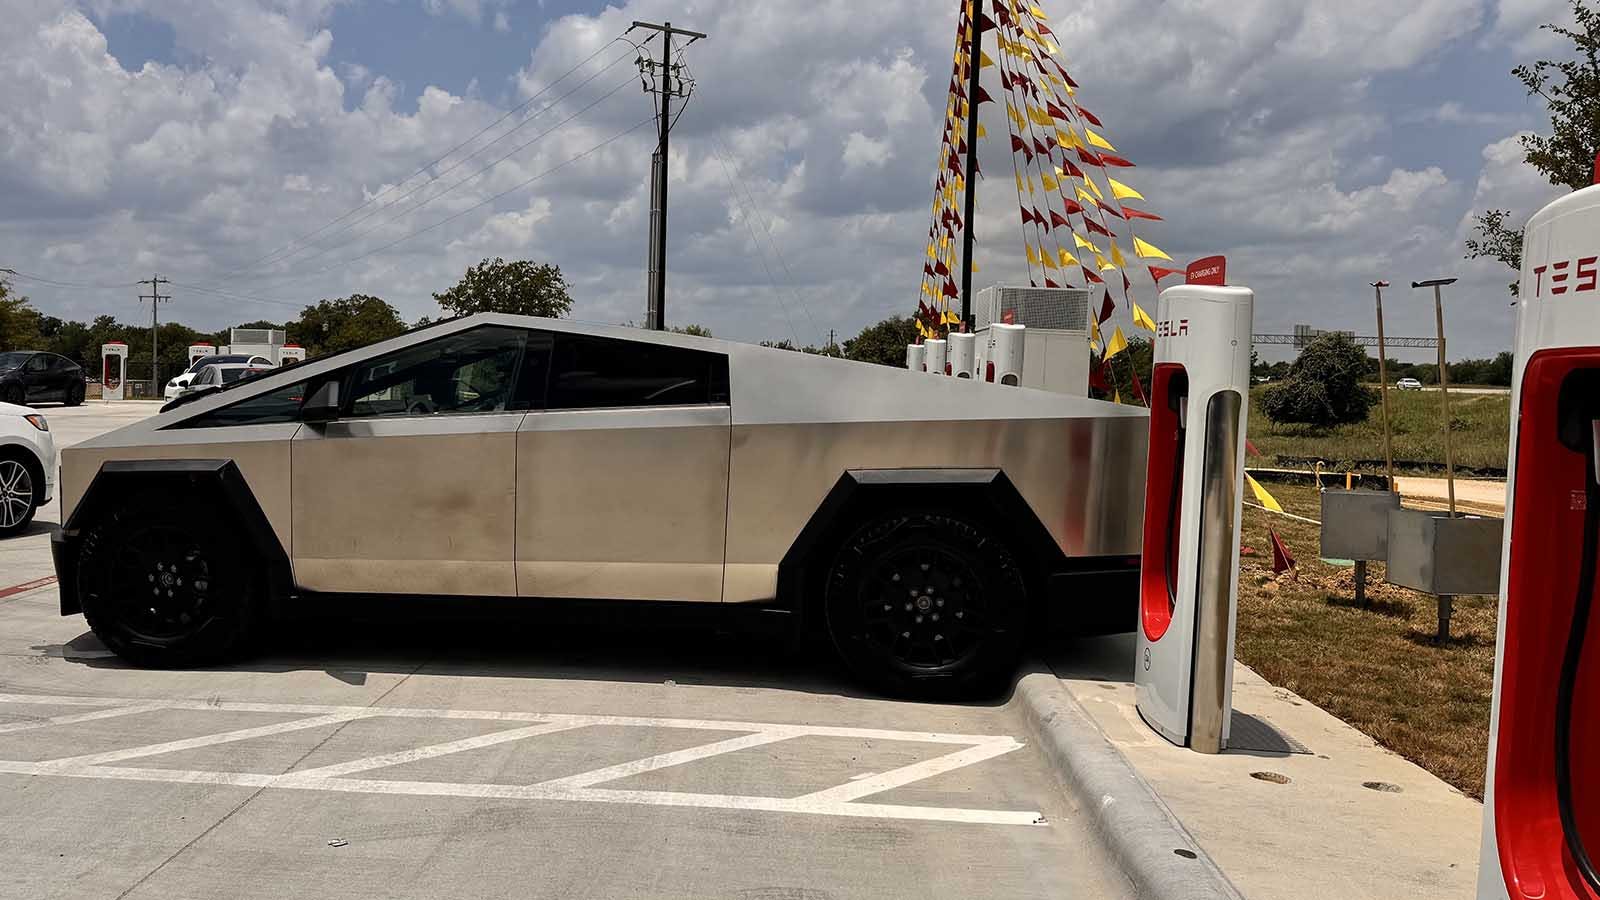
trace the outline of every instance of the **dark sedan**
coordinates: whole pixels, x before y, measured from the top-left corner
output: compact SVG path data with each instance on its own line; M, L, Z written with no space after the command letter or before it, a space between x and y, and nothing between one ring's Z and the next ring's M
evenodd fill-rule
M72 407L81 404L85 395L85 373L80 365L61 355L40 351L0 351L0 401L21 405L39 402L61 402Z

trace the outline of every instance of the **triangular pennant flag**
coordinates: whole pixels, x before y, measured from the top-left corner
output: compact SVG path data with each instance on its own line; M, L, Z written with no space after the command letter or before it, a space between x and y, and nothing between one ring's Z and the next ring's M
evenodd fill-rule
M960 323L960 318L959 314L951 310L947 310L943 313L942 320L942 324L951 325Z
M1129 207L1124 207L1123 212L1126 219L1146 219L1156 221L1163 221L1162 217L1156 214L1139 210Z
M1088 281L1097 284L1104 284L1104 280L1092 270L1087 268L1082 268L1081 270Z
M1101 190L1092 178L1084 178L1084 183L1093 194L1096 200L1103 200L1104 196Z
M1143 328L1152 332L1156 332L1156 324L1152 318L1135 302L1131 303L1133 319L1136 326Z
M1075 244L1078 248L1088 250L1092 252L1097 251L1095 245L1090 242L1075 232L1074 231L1073 236Z
M1274 512L1283 513L1284 509L1278 501L1257 481L1247 471L1245 478L1247 484L1260 505Z
M1174 269L1155 266L1147 266L1154 281L1158 283L1162 279L1174 275L1180 275L1184 274L1183 270Z
M1119 200L1130 199L1145 200L1144 196L1135 189L1108 176L1107 180L1112 190L1114 197Z
M1086 164L1099 167L1103 166L1101 159L1095 154L1080 146L1075 149L1079 159Z
M1042 185L1045 190L1054 191L1059 191L1059 183L1047 173L1041 173L1040 180Z
M977 137L986 139L987 135L986 129L980 121L977 126Z
M1153 245L1146 242L1136 236L1133 236L1133 242L1137 255L1142 258L1152 258L1169 260L1173 259L1163 251Z
M1111 385L1108 380L1103 366L1094 366L1090 368L1089 379L1089 387L1094 390L1103 391L1111 389Z
M1112 145L1103 137L1091 129L1085 128L1084 130L1086 138L1091 145L1098 148L1113 152L1117 149Z
M1085 218L1084 222L1086 229L1093 233L1097 233L1110 238L1115 238L1117 235L1101 225L1090 219Z
M1044 227L1048 231L1051 227L1050 223L1042 213L1035 207L1032 211L1033 213L1034 221Z
M1096 206L1106 214L1116 218L1123 218L1122 212L1108 205L1104 201L1096 199Z
M1071 215L1081 215L1084 211L1084 207L1080 205L1077 201L1069 199L1063 199L1066 214Z
M1058 288L1061 286L1055 282L1047 276L1045 278L1045 287L1050 288Z
M1064 248L1058 248L1059 260L1063 267L1075 266L1079 265L1079 261L1068 251Z
M980 49L980 68L986 68L994 65L994 61L985 52Z
M953 280L947 279L943 287L943 295L953 298L958 297L959 293Z
M1070 222L1060 214L1051 209L1049 214L1052 226L1071 228Z
M1142 383L1138 376L1137 367L1130 367L1131 386L1136 399L1143 405L1148 405L1148 400L1145 394Z
M1103 123L1093 114L1089 111L1080 106L1076 107L1079 115L1085 120L1098 127L1103 127Z
M1098 315L1098 322L1102 323L1108 320L1114 314L1114 304L1108 291L1103 294L1103 299L1100 311Z
M1107 344L1105 353L1103 358L1108 361L1129 348L1125 336L1118 325L1114 330L1113 334Z
M1025 244L1025 251L1028 262L1033 265L1040 265L1039 256L1032 245Z
M1045 269L1054 270L1059 267L1047 250L1040 252L1040 262Z
M1280 574L1296 566L1295 560L1275 530L1269 530L1269 535L1273 548L1273 569L1275 574Z
M1049 146L1042 142L1039 138L1035 137L1033 140L1033 148L1038 155L1044 158L1050 157L1051 153Z
M1116 244L1112 243L1110 250L1111 260L1114 265L1119 268L1126 266L1126 261Z
M1118 404L1124 403L1120 394L1120 389L1116 389L1114 395L1114 402Z
M1134 163L1118 156L1102 153L1099 158L1104 166L1126 167L1128 168L1135 167Z

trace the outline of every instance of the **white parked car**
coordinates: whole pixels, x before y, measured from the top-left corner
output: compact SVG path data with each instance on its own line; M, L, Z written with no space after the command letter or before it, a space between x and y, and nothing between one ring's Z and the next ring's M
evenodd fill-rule
M57 452L45 416L25 406L0 402L0 538L23 531L32 520L39 507L49 502L54 494L58 464Z
M270 364L264 365L240 362L232 363L211 364L201 368L179 394L180 397L219 389L247 377L274 369Z
M267 368L273 367L272 361L260 355L238 354L204 356L198 359L183 373L169 380L164 390L164 400L171 401L182 395L201 369L209 365L238 363Z
M1413 390L1421 390L1423 386L1419 380L1411 377L1406 377L1398 380L1396 384L1397 389L1402 391Z

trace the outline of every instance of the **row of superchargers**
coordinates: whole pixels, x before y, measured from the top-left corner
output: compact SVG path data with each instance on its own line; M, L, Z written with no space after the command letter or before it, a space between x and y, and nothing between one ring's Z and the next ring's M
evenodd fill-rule
M1534 216L1526 228L1516 327L1508 481L1494 685L1478 900L1600 900L1600 612L1595 611L1600 557L1600 189L1599 184L1561 198ZM1147 724L1174 744L1210 754L1223 751L1229 740L1253 301L1249 288L1185 283L1162 292L1157 315L1135 669L1137 709ZM961 349L948 370L940 341L912 368L1002 381L971 355L970 335L950 335ZM996 354L991 340L988 356L1005 371L1008 357Z

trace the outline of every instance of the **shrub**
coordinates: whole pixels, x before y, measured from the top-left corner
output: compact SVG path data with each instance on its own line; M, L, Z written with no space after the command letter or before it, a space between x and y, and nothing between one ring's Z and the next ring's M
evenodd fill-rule
M1262 395L1261 409L1268 419L1278 424L1292 423L1327 426L1365 421L1376 397L1360 383L1366 368L1366 352L1346 335L1326 334L1307 344L1291 367L1286 380L1271 386Z

